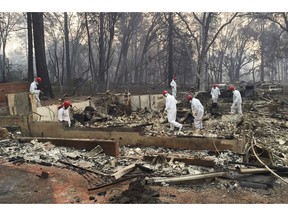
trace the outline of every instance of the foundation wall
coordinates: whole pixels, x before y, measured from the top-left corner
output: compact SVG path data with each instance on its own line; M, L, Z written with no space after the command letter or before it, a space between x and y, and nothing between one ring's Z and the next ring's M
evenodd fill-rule
M228 150L235 152L242 153L243 147L243 142L240 140L217 139L213 138L197 137L187 137L183 136L179 137L157 137L143 136L143 127L133 128L125 128L121 127L117 128L72 128L62 127L62 124L57 122L34 122L24 123L26 122L25 118L14 118L14 121L22 121L21 128L23 136L40 137L46 137L63 138L94 139L113 140L121 146L125 145L136 146L149 146L173 148L185 149L217 151ZM1 126L3 126L2 121L1 122Z
M20 83L1 83L0 86L0 103L5 103L6 101L6 94L16 93L23 92L29 92L30 84L31 83L22 82Z

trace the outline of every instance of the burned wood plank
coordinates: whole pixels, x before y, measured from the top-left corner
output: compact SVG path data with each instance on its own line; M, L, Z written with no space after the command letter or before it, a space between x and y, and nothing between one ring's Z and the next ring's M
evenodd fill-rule
M239 184L243 187L245 187L257 189L267 189L269 188L267 184L257 183L253 182L239 181Z
M110 176L114 177L115 181L116 180L128 173L134 170L136 166L136 164L134 163L132 164L131 164L127 166L113 174Z
M101 146L97 145L99 146L97 146L91 150L91 151L86 154L88 157L94 157L103 152L103 148L102 150Z
M214 167L215 165L215 161L206 159L194 158L185 158L173 157L173 160L176 161L185 163L187 165L195 165L209 167ZM147 155L143 157L143 160L149 161L153 161L153 160L156 156L151 155ZM171 160L171 157L166 157L166 160L169 161Z
M163 182L168 183L182 183L191 181L195 180L204 179L210 178L219 177L223 176L227 174L227 172L217 172L213 173L208 173L196 175L190 175L175 177L161 178L155 177L157 178L149 178L145 179L146 183L146 184L161 183Z
M275 177L268 174L269 175L265 174L241 174L237 172L228 172L227 175L223 176L225 178L231 180L237 180L237 181L253 183L265 184L269 187L273 187L272 186L275 180Z
M107 176L107 174L101 173L103 172L93 170L89 170L89 169L78 166L62 160L60 160L56 161L66 165L70 166L74 168L86 171L91 173L95 173L95 174L103 176Z
M233 164L237 164L251 167L264 168L266 167L260 164L243 163L239 162L232 162L232 161L228 163ZM288 167L271 166L268 166L270 169L283 172L288 172Z
M267 169L265 168L236 168L236 169L239 173L246 174L251 174L260 173L264 173L271 172Z
M141 164L136 164L136 167L143 171L148 173L152 173L153 171L153 170Z
M96 190L101 188L106 187L120 183L126 181L136 178L138 177L136 176L131 176L133 177L129 177L117 180L110 183L104 184L102 184L98 186L91 188L88 189L88 191Z

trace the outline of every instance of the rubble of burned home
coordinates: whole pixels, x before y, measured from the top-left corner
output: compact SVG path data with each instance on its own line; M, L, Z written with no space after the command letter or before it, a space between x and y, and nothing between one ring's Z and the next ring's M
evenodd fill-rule
M80 173L89 183L89 191L130 179L139 179L145 184L159 184L166 186L173 184L190 184L198 180L213 180L217 182L219 187L228 187L271 188L276 184L287 183L286 177L288 173L287 106L285 99L288 93L285 89L279 94L274 94L256 89L252 91L248 89L246 93L242 90L243 100L243 117L228 114L230 109L232 99L231 95L223 93L219 99L217 113L211 111L211 101L209 93L199 92L196 96L203 104L205 108L205 115L203 121L204 129L199 131L192 130L193 117L185 98L186 92L179 93L177 118L184 126L181 134L169 131L169 125L162 111L164 100L162 95L136 95L107 92L84 101L72 101L74 117L74 123L72 128L64 128L57 120L56 105L49 107L45 105L25 115L20 114L29 108L18 108L16 102L9 103L9 99L14 101L16 97L8 97L7 114L0 114L1 124L0 156L5 162L14 164L31 163L70 169ZM68 144L80 140L82 144ZM88 147L88 143L92 140L94 145ZM12 110L11 103L15 106ZM53 141L57 138L58 143Z

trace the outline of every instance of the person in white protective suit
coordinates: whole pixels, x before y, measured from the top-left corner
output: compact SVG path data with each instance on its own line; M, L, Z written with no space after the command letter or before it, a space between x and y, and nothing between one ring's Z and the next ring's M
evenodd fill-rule
M242 98L240 92L237 90L235 88L232 84L229 88L230 92L231 90L233 94L233 102L231 108L231 114L237 114L242 115Z
M176 99L177 93L177 84L175 80L176 80L176 76L175 75L172 79L172 82L171 80L170 85L172 89L172 94Z
M176 121L177 109L176 105L177 101L174 96L169 94L167 90L164 90L163 93L162 93L165 98L165 110L167 111L167 115L168 121L170 125L170 130L173 131L175 127L179 128L179 132L180 132L183 126L183 125L177 122Z
M213 86L211 90L211 93L210 93L212 97L212 101L213 103L217 103L219 96L221 93L220 94L220 89L219 89L217 84L213 84Z
M59 121L64 123L64 126L68 126L69 128L71 125L70 112L69 108L70 110L70 105L71 105L69 101L67 100L63 102L63 106L58 110L58 119Z
M38 89L39 82L40 83L42 82L42 78L40 77L36 77L34 81L30 84L30 94L35 95L36 100L38 108L40 106L41 106L40 98L39 97L41 90Z
M193 94L189 95L187 95L186 98L191 104L191 108L192 114L194 118L194 123L195 129L202 129L203 127L202 121L204 114L204 108L199 99L196 98L195 99Z

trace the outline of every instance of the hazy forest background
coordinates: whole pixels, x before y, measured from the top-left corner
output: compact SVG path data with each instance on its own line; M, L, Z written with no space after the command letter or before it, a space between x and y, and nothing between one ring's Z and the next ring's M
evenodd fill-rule
M36 75L44 78L42 87L46 96L54 98L52 85L62 91L69 86L72 96L85 86L91 95L110 89L124 86L128 88L133 85L168 86L173 76L177 75L177 83L181 86L194 87L201 91L209 89L212 83L235 83L243 81L254 83L267 81L272 82L287 82L288 44L288 13L264 13L193 12L189 13L167 12L110 12L75 12L71 13L49 12L42 13L38 12L0 12L0 83L13 82L32 81Z

